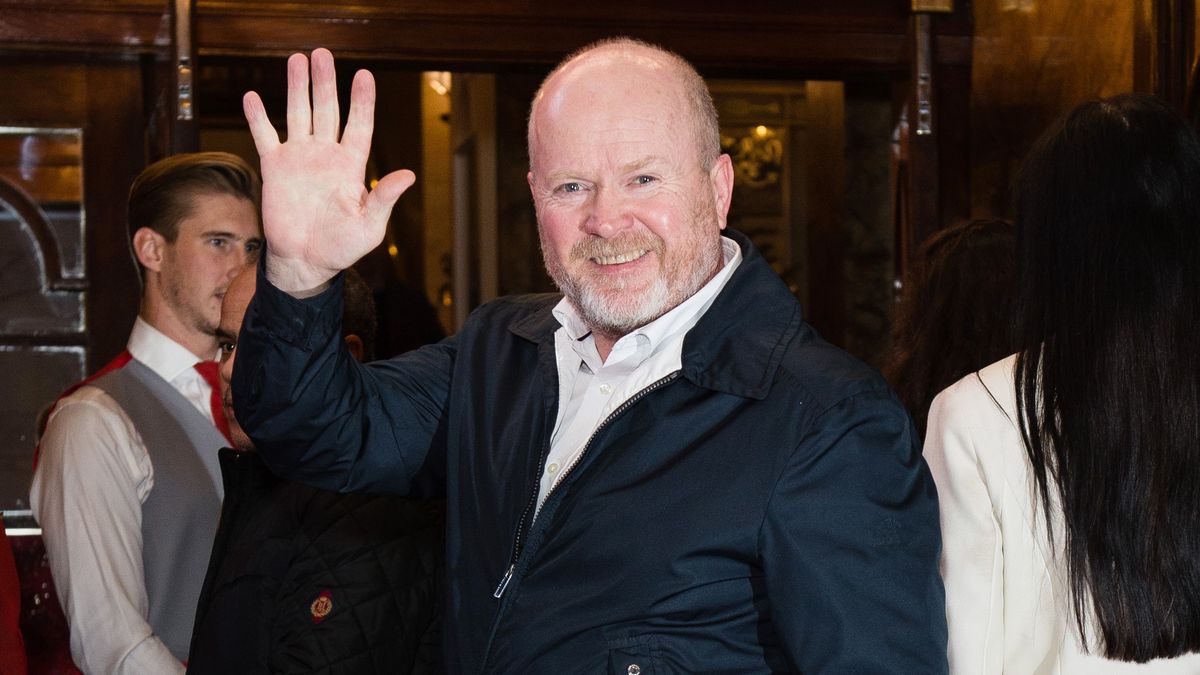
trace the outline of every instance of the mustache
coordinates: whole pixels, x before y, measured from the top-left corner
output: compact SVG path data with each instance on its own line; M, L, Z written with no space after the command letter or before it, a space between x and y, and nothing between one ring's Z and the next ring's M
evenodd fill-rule
M592 235L578 242L571 247L570 255L571 261L582 261L598 258L610 257L632 252L645 250L661 254L663 246L662 239L649 231L627 233L613 238L604 238Z

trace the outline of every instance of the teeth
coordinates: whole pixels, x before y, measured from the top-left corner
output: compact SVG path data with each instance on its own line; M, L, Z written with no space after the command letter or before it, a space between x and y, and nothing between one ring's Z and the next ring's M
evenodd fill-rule
M626 263L637 259L649 252L645 248L637 251L619 255L598 257L591 259L596 263L602 265L612 265Z

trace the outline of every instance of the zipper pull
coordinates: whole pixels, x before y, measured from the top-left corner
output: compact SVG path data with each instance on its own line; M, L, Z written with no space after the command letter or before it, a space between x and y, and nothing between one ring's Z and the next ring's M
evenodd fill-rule
M515 562L508 569L500 581L494 593L494 598L501 598L513 575L515 567Z

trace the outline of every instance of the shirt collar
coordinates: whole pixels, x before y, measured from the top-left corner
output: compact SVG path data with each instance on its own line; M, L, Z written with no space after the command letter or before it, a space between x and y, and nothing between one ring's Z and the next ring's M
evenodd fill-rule
M202 360L186 348L152 326L139 316L136 320L127 344L130 355L148 367L165 380L169 382Z
M608 361L615 362L628 357L631 349L639 358L639 363L655 353L674 338L690 330L710 307L742 260L741 250L737 243L722 235L721 240L723 263L722 269L700 289L690 297L655 320L620 338L614 345ZM571 302L564 296L552 310L553 315L562 326L567 336L571 338L572 347L582 360L595 370L594 363L600 363L590 331Z

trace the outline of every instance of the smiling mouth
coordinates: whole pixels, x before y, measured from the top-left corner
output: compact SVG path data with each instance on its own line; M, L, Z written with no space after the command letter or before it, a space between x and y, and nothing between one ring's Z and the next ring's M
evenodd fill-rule
M616 265L631 262L644 256L649 253L649 249L641 249L639 250L617 255L593 257L589 258L590 261L602 266Z

